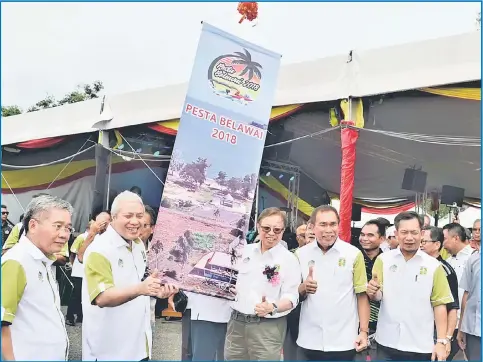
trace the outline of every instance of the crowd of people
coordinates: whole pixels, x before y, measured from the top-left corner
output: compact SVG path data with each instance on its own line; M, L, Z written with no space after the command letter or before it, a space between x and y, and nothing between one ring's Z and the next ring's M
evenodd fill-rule
M452 360L461 348L468 360L481 360L481 326L480 220L475 220L469 240L466 231L459 223L451 223L439 229L413 211L397 214L393 228L380 219L368 221L362 228L357 247L339 239L339 214L333 207L325 205L315 208L308 223L299 227L296 233L298 247L290 249L282 240L286 226L285 212L277 208L264 209L257 220L257 242L246 245L238 263L238 274L233 301L186 292L188 299L182 322L182 360L322 360L440 360ZM147 263L148 243L153 234L156 215L135 192L125 191L115 197L109 212L101 212L67 250L72 231L72 207L68 202L47 194L36 195L28 205L22 222L9 231L2 253L2 357L6 360L67 360L69 348L66 324L82 323L82 360L147 360L152 358L154 305L158 299L172 300L184 293L175 285L161 283L161 271L149 269ZM59 291L55 278L55 266L65 264L71 259L74 290L65 318L61 312Z

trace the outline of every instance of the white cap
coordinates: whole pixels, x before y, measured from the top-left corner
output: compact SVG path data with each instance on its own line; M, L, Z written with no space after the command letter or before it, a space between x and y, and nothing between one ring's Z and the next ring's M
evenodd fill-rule
M387 228L386 233L386 238L393 237L395 237L395 230L396 232L395 226L389 226L391 227Z

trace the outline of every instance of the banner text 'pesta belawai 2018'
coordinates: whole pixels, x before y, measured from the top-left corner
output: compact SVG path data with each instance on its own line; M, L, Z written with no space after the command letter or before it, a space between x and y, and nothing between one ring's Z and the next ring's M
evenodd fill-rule
M234 299L229 289L236 284L238 265L245 241L271 109L274 97L281 56L204 23L193 68L159 210L154 236L149 249L149 267L164 272L163 282L177 284L182 290L229 299Z

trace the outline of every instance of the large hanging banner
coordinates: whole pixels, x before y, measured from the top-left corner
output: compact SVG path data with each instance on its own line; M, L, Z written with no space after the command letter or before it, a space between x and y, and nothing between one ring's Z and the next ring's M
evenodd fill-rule
M235 285L237 277L237 264L243 248L250 215L275 91L281 56L204 23L170 164L165 184L153 239L149 251L149 265L151 270L157 269L164 272L163 282L177 284L182 290L229 299L234 299L228 289Z

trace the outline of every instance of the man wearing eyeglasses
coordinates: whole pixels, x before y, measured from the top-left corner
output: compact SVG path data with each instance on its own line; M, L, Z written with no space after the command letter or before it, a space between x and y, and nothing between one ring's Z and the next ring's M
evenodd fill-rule
M3 360L36 360L41 361L68 360L69 342L61 309L59 292L50 266L56 259L55 254L59 252L67 242L72 231L71 220L73 209L69 203L59 198L52 196L42 196L32 200L27 207L24 220L25 232L18 243L7 253L2 258L2 264L1 271L4 276L1 280L1 310L2 324L1 351Z
M2 230L2 247L12 230L12 228L9 223L8 221L8 217L9 213L6 206L2 204L1 206L1 210Z
M454 301L446 304L448 314L447 319L447 324L448 322L446 337L448 341L446 345L447 356L446 360L451 361L457 353L459 348L457 344L456 337L457 332L456 328L457 324L457 310L459 310L458 285L458 281L456 273L449 263L442 258L440 254L444 238L442 230L436 227L430 226L425 226L423 229L423 234L421 242L421 250L440 261L446 274L446 276Z
M25 232L24 224L21 222L14 226L4 244L2 250L2 255L6 253L10 249L18 243L21 237ZM59 252L55 254L56 260L52 266L54 277L56 276L56 265L65 265L69 258L69 254L68 243L65 243L63 247ZM40 193L33 196L32 200L42 196L51 196L46 193Z

